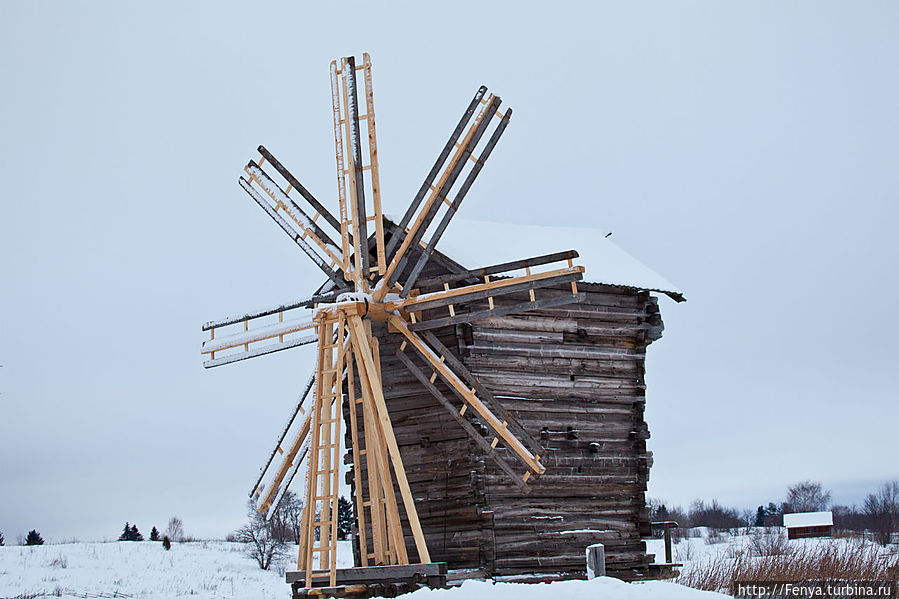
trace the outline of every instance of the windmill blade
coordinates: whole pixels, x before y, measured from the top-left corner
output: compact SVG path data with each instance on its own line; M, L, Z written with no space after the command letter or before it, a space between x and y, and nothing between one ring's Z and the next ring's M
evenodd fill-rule
M245 168L249 178L263 189L275 204L276 211L281 208L301 231L305 237L309 237L334 264L343 264L340 255L340 251L325 231L289 197L284 191L255 162L250 161Z
M409 275L402 283L401 297L406 297L413 288L418 277L433 254L437 244L450 222L457 212L465 196L482 169L485 162L507 127L513 110L509 109L505 113L484 149L475 161L475 165L469 173L453 201L446 211L437 228Z
M257 147L264 160L270 163L275 170L290 184L292 188L297 190L306 201L333 227L336 232L340 233L340 223L300 182L272 153L261 145Z
M546 451L506 409L494 396L462 363L438 338L434 333L427 331L420 334L435 352L472 388L476 390L479 396L498 417L507 421L509 429L523 442L534 455L541 456L545 455Z
M279 451L283 453L282 444L290 429L293 425L298 415L305 412L303 405L309 393L313 386L315 378L313 373L310 377L301 396L270 453L266 462L260 470L260 473L249 494L250 498L258 497L262 490L260 485L268 470L275 456Z
M421 563L430 563L430 557L408 481L403 463L384 398L380 370L376 365L371 350L371 334L364 325L361 317L356 314L346 315L353 346L353 352L356 357L361 379L366 377L375 411L375 416L380 434L385 444L399 489L406 514Z
M274 307L207 322L203 325L202 330L209 331L211 337L202 344L201 353L209 356L209 360L204 362L204 368L211 368L316 342L318 336L313 332L314 323L305 309L323 301L332 300L337 297L337 292L314 296ZM265 345L259 345L260 341L277 340ZM277 320L269 318L277 315Z
M515 261L506 262L461 272L435 276L419 281L418 287L423 290L437 287L442 288L446 285L461 281L473 282L484 279L484 277L518 270L527 269L541 265L579 258L578 252L574 250L568 250Z
M367 230L367 213L365 200L360 128L358 106L358 98L356 86L356 72L355 58L351 56L344 59L342 69L345 113L350 154L349 153L351 172L350 199L353 210L354 229L356 236L356 243L355 250L357 262L356 267L361 270L362 276L367 277L369 272L369 256L367 247L363 247L368 239Z
M459 137L474 113L478 105L482 101L487 90L486 86L481 86L477 91L459 121L437 159L398 225L397 229L391 237L386 249L387 258L392 260L394 251L405 236L405 231L419 207L424 198L457 142Z
M492 95L488 102L471 125L462 143L458 145L436 187L432 187L432 193L425 202L402 243L388 266L384 276L386 284L383 280L375 293L375 299L383 299L390 287L397 281L404 271L409 259L409 248L419 244L423 236L446 199L447 195L455 183L498 109L501 99Z
M307 455L309 447L308 438L311 425L311 414L305 417L300 429L291 446L284 456L265 497L256 510L262 514L267 514L277 498L279 502L288 485L282 485L286 477L291 482L296 471Z
M475 389L469 388L449 366L414 332L410 330L402 317L392 313L389 317L389 323L400 332L434 370L465 403L460 411L461 416L470 407L474 409L487 425L496 434L495 443L501 440L528 469L521 480L525 482L533 475L540 476L546 469L539 461L540 455L535 455L508 429L508 421L501 421L478 396Z
M572 294L577 295L576 282L582 280L584 267L572 265L566 268L556 269L544 272L526 274L521 276L499 279L491 281L489 275L484 277L485 282L452 289L446 286L445 290L429 293L406 299L398 304L404 311L417 313L437 308L463 304L473 301L486 299L492 307L494 297L525 291L531 292L540 288L566 283L572 283ZM454 311L450 310L452 316Z
M247 180L242 177L239 180L240 185L251 197L288 235L313 261L328 277L335 285L338 288L344 289L348 287L342 277L324 261L292 226L282 217L277 212Z
M440 391L412 361L403 350L398 349L396 355L410 372L448 412L467 434L496 465L508 475L512 482L516 484L524 493L528 493L531 489L502 458L492 443L487 441L479 432Z

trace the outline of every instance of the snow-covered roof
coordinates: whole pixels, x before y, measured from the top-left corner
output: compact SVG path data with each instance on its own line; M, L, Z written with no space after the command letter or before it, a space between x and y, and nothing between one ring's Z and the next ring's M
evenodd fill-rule
M665 293L677 301L684 301L681 290L632 256L606 237L604 231L582 227L522 225L459 219L455 218L436 246L439 251L467 268L474 268L572 249L580 253L576 263L585 266L584 281L593 282Z
M784 526L788 528L819 526L832 526L833 522L832 511L821 511L819 512L811 512L784 514Z

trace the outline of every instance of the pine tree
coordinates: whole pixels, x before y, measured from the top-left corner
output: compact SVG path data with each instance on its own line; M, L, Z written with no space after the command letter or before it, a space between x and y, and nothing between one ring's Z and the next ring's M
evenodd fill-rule
M29 531L26 537L25 544L27 546L32 546L43 545L44 541L41 536L36 529L32 529L34 530Z
M0 533L0 546L4 546L4 542L5 540L2 533Z
M162 545L165 550L170 550L171 548L171 544L170 540L168 536L164 536L162 540Z
M755 520L754 525L757 527L763 527L765 524L765 517L767 513L765 508L762 506L758 506L757 511L755 516Z
M337 536L338 540L346 540L352 532L353 519L352 506L349 500L342 496L338 500L338 527Z
M155 526L153 526L151 530L150 537L150 541L160 541L160 539L159 532Z
M142 535L134 523L131 528L131 534L128 540L135 541L143 541L144 539Z
M130 524L126 521L123 531L117 541L128 541L132 540L131 535L131 531Z

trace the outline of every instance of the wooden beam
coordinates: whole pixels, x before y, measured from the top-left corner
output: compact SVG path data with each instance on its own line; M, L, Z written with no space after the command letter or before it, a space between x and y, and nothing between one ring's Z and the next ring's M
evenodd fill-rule
M390 319L390 323L401 332L419 353L440 375L450 386L456 390L466 403L476 410L484 421L496 434L502 438L506 446L516 454L520 461L538 475L545 472L545 468L520 440L515 437L480 399L474 391L466 386L460 379L445 363L441 362L439 358L416 333L412 332L401 317L394 315Z
M546 452L545 448L539 444L511 413L493 395L438 338L435 334L429 331L424 331L422 336L428 344L442 356L455 373L459 375L470 387L475 389L480 397L488 403L488 407L500 418L506 421L511 430L529 449L536 456L543 456Z
M233 353L228 355L211 359L203 362L204 368L212 368L232 363L297 347L308 344L315 343L319 338L315 335L310 335L283 342L274 343L250 350Z
M479 156L475 161L475 165L469 173L441 220L422 254L403 284L402 297L406 297L413 288L418 277L434 252L437 244L452 218L456 213L468 191L473 184L482 169L484 164L506 128L511 117L512 110L508 109L502 119Z
M406 513L421 563L427 563L431 561L416 509L414 498L412 497L399 449L394 435L392 426L383 395L381 381L377 379L376 368L367 339L361 317L353 315L348 318L351 332L354 338L354 348L356 355L360 357L371 384L372 397L377 411L377 415L390 456Z
M420 577L445 576L447 572L447 562L436 562L434 563L427 563L400 565L359 567L337 570L337 584L342 585L381 582L393 582ZM288 571L285 576L287 583L301 582L305 580L306 574L302 571Z
M260 145L258 150L265 160L269 162L293 188L297 190L306 201L338 232L340 232L340 223L300 182L297 178L286 169L277 159L273 154L267 150L264 146Z
M522 313L527 311L578 303L584 300L584 294L573 295L525 302L513 305L458 314L442 318L433 318L410 324L409 328L414 331L426 331L450 325L477 321L512 314Z
M481 86L476 92L459 121L417 193L404 214L386 247L386 256L388 260L392 260L395 250L405 236L405 231L418 209L421 203L454 147L456 142L484 96L487 90L486 86Z
M387 289L397 281L404 271L409 259L408 248L418 245L450 190L456 181L467 161L489 124L490 119L497 110L501 101L499 97L492 96L490 102L482 110L472 123L462 143L452 156L434 191L429 196L415 221L409 229L408 234L393 257L384 275L387 283L375 293L375 299L382 300Z
M380 193L379 168L373 93L372 78L372 66L370 57L368 53L363 53L363 73L365 85L366 105L366 118L369 143L369 166L371 179L373 204L375 224L375 246L378 265L377 273L383 275L386 270L386 254L383 219Z
M307 308L312 308L315 304L334 301L338 295L346 291L334 291L328 293L317 295L257 311L240 314L213 321L208 321L203 325L201 330L205 331L230 325L239 323L244 321L271 315L302 307Z
M447 411L469 436L496 464L523 492L528 493L530 488L512 468L504 461L496 450L494 445L487 441L461 413L414 364L404 351L398 350L396 354L404 365L415 377Z
M301 250L309 256L319 269L339 288L346 288L347 285L339 274L327 265L324 261L291 225L272 208L269 204L251 185L247 180L242 177L239 180L240 185L251 197L288 235Z
M249 494L251 498L255 495L264 476L271 464L275 456L281 448L281 446L297 416L302 410L302 406L314 384L314 374L309 377L304 390L291 415L276 442L264 466L260 469L260 473Z
M361 138L359 127L358 97L356 85L355 58L352 56L344 58L346 67L342 74L344 84L347 125L347 135L351 157L352 176L350 189L353 193L350 201L355 202L354 223L354 232L356 236L356 252L362 254L357 257L357 268L361 269L361 277L368 278L369 268L369 255L367 249L367 213L364 189L364 179L362 167Z
M583 277L584 267L580 266L560 269L504 279L452 289L448 291L439 291L410 298L398 304L406 311L422 311L453 304L457 305L470 301L491 297L573 281L580 281Z

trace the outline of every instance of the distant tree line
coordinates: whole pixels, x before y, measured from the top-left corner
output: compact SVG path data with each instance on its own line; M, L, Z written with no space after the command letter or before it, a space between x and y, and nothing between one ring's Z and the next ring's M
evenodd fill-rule
M713 499L709 504L699 499L692 502L688 509L668 505L662 500L650 500L648 507L652 521L676 521L681 528L706 527L716 530L727 530L751 526L783 526L783 514L832 510L835 531L872 533L877 541L883 544L889 543L893 533L899 532L899 481L884 482L875 492L868 495L861 506L831 505L831 492L822 488L821 482L803 481L788 487L784 500L778 503L770 502L765 506L758 506L754 512L723 506Z

